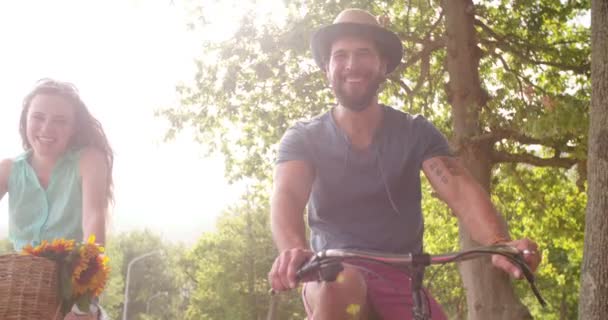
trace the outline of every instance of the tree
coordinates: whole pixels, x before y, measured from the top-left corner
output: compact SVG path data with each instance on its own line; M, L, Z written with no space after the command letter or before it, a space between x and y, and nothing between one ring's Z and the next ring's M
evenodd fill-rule
M515 135L523 135L515 127L506 128L491 121L482 121L482 114L488 106L489 95L480 78L480 59L485 58L482 46L487 54L494 54L505 66L506 70L510 71L503 55L507 56L517 54L516 49L510 47L514 41L506 38L506 35L500 35L476 16L475 8L471 0L443 0L443 9L445 13L447 54L447 67L449 78L447 85L447 99L452 107L453 136L452 143L465 165L486 190L490 191L493 165L504 162L518 162L551 165L557 166L558 162L551 164L548 160L564 161L568 168L578 161L575 157L558 154L552 159L531 156L521 151L496 146L497 139L508 139L517 144L524 145L530 143L516 136L502 136L505 129ZM469 314L469 319L531 319L528 309L520 303L511 286L508 275L492 267L489 259L479 259L460 264L463 282L466 289ZM461 228L460 237L463 248L479 246L465 229ZM534 48L534 41L529 41L527 45L538 54L546 53L542 48ZM557 146L548 141L536 140L542 145ZM488 111L492 113L499 112L506 107L502 106ZM538 62L532 65L539 66L546 63ZM480 31L475 30L475 24L481 27ZM542 35L542 21L539 27ZM483 136L494 138L479 139ZM522 76L514 72L515 77ZM492 7L483 8L490 11ZM515 7L523 7L515 3ZM523 64L520 60L515 64ZM502 6L508 4L503 1Z
M608 313L608 268L606 264L608 257L606 250L608 246L608 86L608 0L593 0L592 5L592 35L591 39L592 47L592 92L590 116L588 170L588 199L586 219L584 257L581 276L581 287L579 311L579 319L603 319Z
M447 85L447 99L452 106L453 140L458 154L468 169L488 192L490 188L491 169L494 163L491 154L494 149L494 143L490 142L473 144L468 142L484 132L480 122L480 112L487 102L489 96L482 87L479 72L479 60L482 58L474 25L475 17L472 0L448 0L443 2L446 18L447 66L449 77ZM460 264L461 273L469 307L469 319L527 319L532 317L514 294L507 274L493 267L489 258L474 260ZM471 248L480 245L471 238L469 231L460 227L460 239L463 248Z
M589 10L589 1L485 1L475 6L471 1L339 1L302 0L286 2L287 17L284 21L251 12L243 16L235 36L221 43L203 43L207 59L199 60L195 86L181 86L182 106L162 112L177 131L187 124L197 128L197 139L213 150L219 150L225 155L228 175L233 180L245 178L269 180L277 142L285 130L297 120L311 117L323 111L332 102L331 93L310 56L308 41L313 30L330 21L345 7L359 7L390 18L393 30L397 30L405 46L404 61L389 78L380 97L383 102L413 113L422 113L449 136L455 149L485 188L491 192L492 172L498 172L503 164L515 163L524 168L535 166L574 170L579 187L584 185L587 147L587 107L589 99L589 30L576 19ZM474 319L528 317L525 307L516 307L517 316L511 313L514 305L518 305L504 277L488 276L482 286L470 285L480 272L464 268L462 274L467 287L470 317ZM212 21L213 15L205 15L203 7L201 21ZM498 280L502 289L493 288Z
M7 239L1 239L0 242L0 254L6 254L10 253L14 251L12 243Z
M575 319L577 317L578 293L584 232L584 213L586 201L586 193L578 189L572 170L526 167L510 164L502 164L493 177L493 199L500 211L505 213L514 237L519 238L527 236L543 244L543 263L537 274L536 282L544 297L549 303L549 307L543 308L537 303L526 282L519 282L517 286L517 295L521 297L535 318L561 320Z
M186 313L186 319L200 320L215 319L265 319L270 301L269 289L267 275L276 254L269 231L268 201L266 197L259 197L256 192L247 194L240 203L226 210L218 222L216 231L205 233L181 264L185 274L189 276L194 285ZM304 316L297 292L293 292L282 302L277 319L302 319Z
M557 135L530 140L516 125L505 126L504 122L508 117L496 121L495 116L511 106L501 106L489 109L489 101L493 96L483 87L489 85L480 79L480 74L483 70L479 60L494 57L503 64L505 71L527 83L532 83L519 70L530 70L546 65L552 65L560 69L568 69L576 66L563 63L551 56L553 49L548 46L535 46L543 43L529 36L526 45L528 53L518 52L518 46L517 31L504 34L487 25L483 21L501 21L488 19L492 14L493 8L489 5L476 8L471 0L442 1L445 14L447 58L446 57L449 80L446 86L446 97L452 108L452 143L468 169L490 193L492 170L496 164L510 162L526 163L543 166L570 167L583 159L570 155L563 155L560 150L565 143L554 143L554 139L572 139L567 137L561 138ZM467 296L469 319L527 319L531 317L526 307L521 304L511 288L507 275L491 267L490 261L486 259L472 261L461 264L461 273ZM553 159L531 155L525 146L533 141L555 150ZM462 246L466 248L480 245L473 241L468 233L461 228L460 237ZM539 34L549 34L551 27L545 27L545 21L536 21ZM548 62L535 61L527 67L533 55L549 56ZM556 9L548 1L535 13L537 14ZM517 2L512 5L522 11L520 19L527 16L524 2ZM497 144L501 139L520 148L512 148ZM503 0L497 7L502 13L509 3ZM542 98L547 101L546 106L550 106L551 97L547 95ZM515 106L521 102L514 98L510 103ZM485 15L477 15L483 10L487 11ZM484 113L491 117L484 120ZM565 11L557 15L569 14ZM475 29L476 24L480 30Z
M154 313L154 317L161 319L173 319L182 318L188 285L187 281L181 274L177 264L186 250L179 245L165 244L160 236L149 231L132 231L132 232L111 236L108 240L107 254L110 258L111 275L107 286L100 300L102 305L113 319L121 319L123 310L125 281L128 263L138 256L152 251L161 250L162 254L150 256L132 265L129 287L129 302L127 319L138 319L144 316L152 317L146 313L147 300L159 292L167 292L167 295L158 299L166 299L160 303L166 308L151 308L150 313Z
M178 267L178 262L184 257L185 249L182 245L165 244L160 236L149 231L134 231L108 237L106 253L109 258L110 270L110 277L100 298L100 304L109 315L111 319L121 319L123 306L125 278L128 263L133 258L141 254L155 250L159 250L163 252L162 256L152 256L143 261L137 263L132 269L129 294L130 297L128 319L139 319L143 317L150 319L161 319L165 320L182 318L183 312L186 308L187 292L189 285L188 280ZM147 299L159 292L168 292L166 300L162 302L163 308L151 308L151 314L145 314ZM12 245L8 239L2 239L0 243L0 254L13 252Z

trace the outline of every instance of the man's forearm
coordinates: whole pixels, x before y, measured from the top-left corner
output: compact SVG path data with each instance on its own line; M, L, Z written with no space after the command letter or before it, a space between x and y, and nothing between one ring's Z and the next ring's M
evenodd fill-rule
M506 224L491 202L488 194L462 164L458 159L451 157L434 157L423 162L423 170L432 186L438 193L440 198L446 202L475 241L485 245L508 240L509 238Z
M452 208L461 222L474 240L479 243L485 245L493 244L497 242L509 240L508 229L504 220L500 215L491 202L489 196L483 188L474 181L465 184L467 185L461 191L462 196L456 205Z
M294 248L308 248L305 232L305 226L303 217L304 207L300 205L295 205L285 197L273 197L271 204L271 228L275 244L279 251Z

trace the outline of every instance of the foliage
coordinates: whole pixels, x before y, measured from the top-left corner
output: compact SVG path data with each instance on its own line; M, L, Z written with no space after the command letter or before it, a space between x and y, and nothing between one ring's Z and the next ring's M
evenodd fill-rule
M421 1L397 2L335 1L306 0L302 1L285 1L286 15L284 20L269 16L255 15L253 9L243 16L233 37L221 42L203 42L204 56L197 62L198 69L194 84L179 86L178 90L182 97L181 106L166 109L161 112L173 125L169 137L177 130L189 125L197 129L197 137L208 149L221 151L226 158L226 169L231 180L246 177L268 180L276 145L284 131L297 120L311 117L325 110L332 102L331 93L322 74L311 58L307 42L315 28L329 22L344 7L360 7L390 17L393 28L403 40L405 51L403 63L388 79L380 100L401 109L426 115L449 136L451 128L448 93L444 90L446 78L445 30L442 23L445 13L438 4ZM489 99L480 116L487 134L491 133L500 155L518 155L516 161L530 161L527 146L531 144L544 146L547 151L569 160L558 166L567 167L585 158L586 124L590 90L589 81L589 28L580 22L589 9L589 1L570 1L566 4L556 1L542 1L539 7L525 1L486 1L477 5L475 13L481 55L480 73ZM211 20L214 12L201 7L201 20ZM554 165L555 161L541 161L541 165Z
M494 182L494 201L507 218L513 238L529 237L536 240L542 249L543 262L537 273L539 288L548 302L550 307L544 311L540 306L525 283L519 283L518 294L524 298L524 302L538 319L575 319L577 310L580 272L580 265L582 260L586 196L585 192L578 189L575 179L576 174L571 171L542 168L532 168L528 166L505 165L498 167Z
M137 319L146 316L161 319L178 319L183 317L184 303L187 299L189 284L180 272L178 265L179 261L185 250L184 246L165 243L160 235L147 231L134 231L113 236L108 239L107 253L111 258L111 265L112 270L107 288L99 301L112 319L118 319L122 318L126 274L128 263L138 256L154 251L160 251L159 255L152 255L136 262L132 266L129 287L128 319ZM155 299L155 303L150 306L149 314L146 314L147 303L155 294L167 291L167 295L160 296Z
M580 268L582 257L584 218L586 199L585 192L580 190L576 184L576 173L572 171L509 164L499 166L495 173L493 183L493 201L504 215L509 225L512 237L517 238L528 237L536 240L542 249L543 261L537 273L537 285L550 306L546 309L542 309L525 281L518 281L516 288L518 294L534 316L540 319L575 319L577 314ZM425 214L425 250L430 253L439 253L458 250L458 231L455 219L445 204L431 195L430 186L425 182L424 189L423 210ZM466 306L463 289L459 284L459 276L453 266L429 269L426 285L431 287L433 294L451 316L457 319L464 319Z
M249 192L240 203L226 210L218 222L216 231L204 234L182 262L183 271L196 283L191 293L185 319L258 319L266 317L270 301L269 289L267 275L276 254L269 232L268 207L268 199ZM303 319L304 315L297 291L282 296L278 319Z
M13 252L14 250L13 246L9 239L0 239L0 254L8 254Z
M449 209L445 204L432 194L430 185L426 179L422 179L423 183L423 194L422 209L424 213L425 224L424 245L425 252L432 254L437 254L449 252L453 252L459 250L458 239L458 228L457 221ZM440 267L435 267L427 269L425 276L425 285L431 292L433 296L443 307L445 312L460 320L466 313L466 303L464 291L460 283L460 279L456 265L450 264Z

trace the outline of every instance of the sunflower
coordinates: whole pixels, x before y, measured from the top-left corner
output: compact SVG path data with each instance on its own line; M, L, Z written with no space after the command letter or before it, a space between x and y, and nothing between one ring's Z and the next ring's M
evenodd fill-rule
M73 296L77 297L89 293L94 296L98 296L102 292L108 277L109 271L108 263L108 258L103 255L103 248L95 244L95 238L92 236L88 241L79 248L79 256L76 260L76 264L72 273L72 284Z
M65 279L71 282L71 286L63 286L59 288L62 297L66 297L63 303L64 307L64 311L69 310L74 303L78 301L80 307L81 302L87 307L91 302L92 298L99 296L102 292L106 284L109 274L108 257L104 255L104 248L95 243L95 236L90 236L86 243L77 243L73 240L60 239L56 239L50 242L43 240L40 245L33 247L30 245L23 247L22 254L38 256L48 258L57 262L59 266L64 271L59 273L61 278L64 274L68 277Z
M88 293L95 297L101 294L105 286L109 274L108 257L100 255L90 258L87 264L87 267L78 274L74 273L72 276L73 294L75 296L80 296Z

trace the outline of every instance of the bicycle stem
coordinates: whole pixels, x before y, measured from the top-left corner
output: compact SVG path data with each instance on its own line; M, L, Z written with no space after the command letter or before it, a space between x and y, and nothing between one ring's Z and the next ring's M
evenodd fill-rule
M413 304L412 313L415 320L425 320L429 319L430 315L428 305L423 298L424 293L423 290L423 281L425 268L429 264L423 265L412 264L412 273L410 279L410 288L412 296L412 300Z

